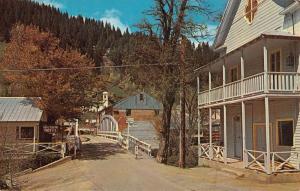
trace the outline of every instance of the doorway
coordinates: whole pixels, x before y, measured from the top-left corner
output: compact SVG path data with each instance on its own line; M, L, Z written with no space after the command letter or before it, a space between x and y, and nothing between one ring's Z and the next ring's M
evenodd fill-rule
M242 144L243 146L242 139L242 134L241 117L239 116L234 116L233 119L233 130L234 146L234 157L240 159L242 159Z
M258 151L266 151L266 127L264 123L260 123L262 124L254 124L253 127L253 150ZM270 123L270 135L271 133L272 126ZM271 137L270 138L271 140Z

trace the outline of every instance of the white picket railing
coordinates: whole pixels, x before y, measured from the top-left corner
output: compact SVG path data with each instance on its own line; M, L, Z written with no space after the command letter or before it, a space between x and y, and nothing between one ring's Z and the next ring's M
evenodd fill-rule
M223 89L222 87L218 87L213 89L210 91L211 96L211 100L214 100L212 101L217 102L223 100Z
M264 91L264 73L259 73L261 74L258 74L248 77L243 80L244 88L244 95L247 95L257 93Z
M236 82L232 82L228 84L226 84L224 88L225 88L225 99L233 98L241 96L241 81L234 81Z
M215 103L224 100L239 98L242 96L248 96L264 92L266 90L272 93L294 93L300 91L300 73L290 72L291 73L285 72L268 72L266 77L267 81L267 86L265 89L265 77L264 73L257 74L247 77L242 80L237 81L226 84L224 87L222 86L217 87L209 91L199 92L199 105L203 105L211 103Z

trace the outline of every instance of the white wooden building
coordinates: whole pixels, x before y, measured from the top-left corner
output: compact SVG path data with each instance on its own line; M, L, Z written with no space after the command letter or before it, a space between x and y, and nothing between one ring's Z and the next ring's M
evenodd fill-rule
M300 169L300 50L300 0L229 0L214 43L214 50L220 53L220 57L211 63L198 69L202 77L199 81L198 99L199 111L207 109L210 116L214 109L222 109L221 119L223 126L223 145L214 145L210 137L209 143L199 143L199 153L200 157L221 161L227 164L233 159L242 161L245 168L260 170L268 174L289 171L296 171ZM212 127L212 120L210 120L210 132Z

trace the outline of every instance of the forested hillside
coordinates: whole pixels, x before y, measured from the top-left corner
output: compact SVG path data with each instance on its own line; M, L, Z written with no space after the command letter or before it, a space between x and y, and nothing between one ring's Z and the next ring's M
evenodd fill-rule
M81 16L71 16L66 13L62 13L57 9L26 0L0 0L0 41L10 41L10 31L13 25L18 22L28 25L32 24L37 26L46 31L46 30L52 33L61 40L61 47L66 48L71 47L79 50L95 60L96 65L101 65L102 61L102 57L115 41L119 40L122 36L120 29L114 27L109 24L106 24L101 21L87 18L86 19Z

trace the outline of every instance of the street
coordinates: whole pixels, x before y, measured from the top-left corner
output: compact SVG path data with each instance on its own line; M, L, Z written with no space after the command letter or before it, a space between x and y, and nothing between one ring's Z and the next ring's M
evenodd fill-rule
M56 167L20 177L19 180L22 184L22 190L44 190L67 191L84 190L117 191L146 191L150 190L157 191L184 191L182 190L196 191L200 190L207 191L242 191L259 190L264 191L283 190L288 191L292 190L299 191L300 184L272 184L270 185L251 182L211 168L196 168L183 170L178 168L159 164L145 155L136 160L134 155L124 150L114 143L110 141L97 137L89 137L91 140L83 144L83 149L82 156L78 159L66 163Z

